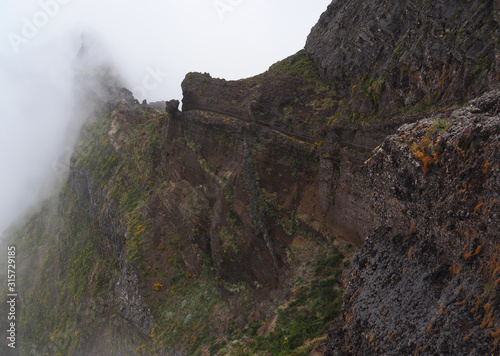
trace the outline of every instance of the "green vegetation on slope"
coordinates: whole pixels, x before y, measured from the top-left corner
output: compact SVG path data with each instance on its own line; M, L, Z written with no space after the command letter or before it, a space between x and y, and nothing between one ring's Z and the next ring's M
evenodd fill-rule
M125 354L156 354L171 350L182 350L190 355L260 354L265 355L305 354L326 334L328 325L337 316L341 293L337 281L342 270L341 258L325 249L322 240L309 226L299 223L294 212L289 220L294 222L292 228L282 227L283 234L291 238L303 237L307 242L301 252L314 251L299 261L298 251L286 250L295 272L304 274L295 282L291 301L284 305L274 304L276 318L270 318L257 311L254 301L265 287L261 283L230 282L219 275L214 265L237 266L248 224L240 207L242 197L223 171L216 173L218 169L200 143L196 143L187 131L171 142L185 159L176 165L165 152L166 128L170 119L158 112L144 107L124 105L109 113L104 113L85 125L71 162L71 174L65 186L30 217L24 226L11 236L19 251L22 299L20 337L23 355L34 349L41 354L67 354L77 351L121 352ZM220 230L220 262L197 245L207 232L197 215L204 205L196 205L195 191L206 193L206 186L192 187L185 181L177 181L178 174L185 174L187 164L199 165L198 171L220 184L224 204L228 204ZM139 273L139 286L154 318L152 333L144 337L119 315L115 293L122 263L131 263ZM255 200L265 214L279 222L289 215L279 203L278 193L269 193L258 186L259 176L255 173L258 191ZM192 220L158 222L167 197L179 191L185 195L182 209L187 209ZM293 184L300 184L300 170L311 164L311 172L317 172L318 160L312 159L307 162L293 164ZM114 241L102 232L112 224L122 230L121 242ZM227 140L214 135L214 141L226 152ZM262 152L265 146L252 135L257 152ZM117 256L116 245L123 244L124 260ZM232 146L240 143L233 138ZM308 155L313 152L306 144ZM200 264L193 269L192 263Z
M313 341L327 332L332 321L336 318L340 311L342 291L339 287L338 279L342 273L340 256L335 254L328 257L321 255L315 260L309 263L313 268L313 277L310 282L300 285L295 295L285 307L277 309L278 318L274 330L264 336L257 336L254 341L250 342L250 348L253 355L259 351L275 355L307 355L315 345Z
M116 347L125 348L117 345L116 340L120 340L126 345L134 339L133 334L121 335L123 325L118 318L110 303L118 274L117 261L112 252L107 247L97 222L88 216L87 207L88 202L78 198L69 187L65 185L58 196L53 197L44 203L40 210L29 217L25 225L10 237L10 242L16 246L18 266L18 286L21 299L18 317L19 323L19 333L18 337L21 354L30 354L32 350L40 354L66 355L81 347L90 339L94 337L93 332L100 329L108 330L108 333L99 335L99 343L108 344L110 352Z

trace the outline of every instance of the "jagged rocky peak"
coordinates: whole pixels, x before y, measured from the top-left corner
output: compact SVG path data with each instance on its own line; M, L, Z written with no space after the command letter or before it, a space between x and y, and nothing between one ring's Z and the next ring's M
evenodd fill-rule
M451 105L468 100L484 92L488 86L498 81L499 68L498 53L498 1L466 1L444 0L436 1L414 0L407 1L387 0L368 1L360 0L344 1L334 0L312 30L307 40L306 49L321 68L324 75L333 80L336 90L352 98L351 104L354 110L365 112L379 106L386 115L393 115L401 106L420 107Z
M78 105L82 107L96 107L99 103L107 105L114 104L121 102L127 102L131 104L138 104L131 91L125 88L125 82L117 70L112 57L103 41L97 36L91 33L82 33L80 38L81 40L81 46L73 62L74 84L74 89L77 99Z
M199 73L188 73L183 82L183 111L175 100L140 105L120 79L99 41L85 35L75 66L75 75L82 98L80 105L91 111L73 155L68 180L63 189L17 235L26 278L21 285L26 291L22 310L24 348L42 353L123 354L290 354L296 352L318 354L331 323L336 319L325 345L327 355L494 354L499 351L500 193L500 92L490 89L498 84L498 1L389 1L334 0L311 32L305 49L271 66L264 74L232 82Z

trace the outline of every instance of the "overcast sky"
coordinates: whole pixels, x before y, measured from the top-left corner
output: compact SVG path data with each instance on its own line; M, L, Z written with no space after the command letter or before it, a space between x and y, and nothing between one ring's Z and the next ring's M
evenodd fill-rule
M271 65L303 48L309 32L331 0L148 0L140 1L95 0L0 0L0 227L1 232L17 216L39 198L44 182L56 179L64 167L71 151L64 139L68 124L71 120L73 104L71 96L71 63L80 45L80 34L84 31L98 35L107 48L129 88L138 99L157 100L181 99L180 83L188 71L208 72L214 77L237 79L259 74Z

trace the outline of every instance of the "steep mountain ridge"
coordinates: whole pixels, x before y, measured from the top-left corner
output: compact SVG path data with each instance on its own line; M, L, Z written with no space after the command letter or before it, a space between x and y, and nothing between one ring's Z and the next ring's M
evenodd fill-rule
M90 113L72 157L69 177L61 190L37 212L8 241L19 246L20 268L21 282L21 353L211 355L280 354L341 354L431 354L496 352L498 344L498 116L498 92L493 91L464 108L456 110L463 102L496 86L498 41L497 1L373 2L334 0L309 36L305 49L271 66L264 74L237 81L227 81L199 73L188 73L183 83L183 112L175 100L166 103L166 113L155 104L139 103L120 83L110 66L76 66L76 77L82 83L81 104ZM93 51L87 47L78 54L81 61ZM360 248L348 272L354 246Z
M352 1L333 1L310 33L305 48L321 69L323 75L331 79L335 90L342 96L347 98L346 104L350 111L359 115L367 115L375 113L384 118L403 112L463 103L483 93L488 86L498 82L498 16L500 7L498 1L491 0L485 1L388 1L384 0L370 1L356 0Z

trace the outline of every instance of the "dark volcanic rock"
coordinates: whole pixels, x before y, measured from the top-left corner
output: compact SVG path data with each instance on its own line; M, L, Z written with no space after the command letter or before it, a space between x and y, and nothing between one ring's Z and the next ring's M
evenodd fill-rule
M491 330L480 329L481 321L476 321L471 310L474 306L470 297L470 291L478 291L480 287L479 281L468 278L464 279L452 273L452 261L445 258L445 251L437 249L432 235L419 234L405 235L393 234L389 231L382 230L373 234L365 243L362 250L354 259L350 279L347 283L347 290L344 297L345 305L344 323L341 328L332 330L330 348L327 355L402 355L425 354L454 355L486 355L492 346L490 336Z
M207 73L188 73L182 83L183 99L182 98L183 107L183 111L187 111L195 109L202 110L206 110L243 119L251 119L246 104L249 99L251 86L245 81L227 81L223 79L213 78Z
M124 263L117 283L115 287L115 295L117 307L119 312L124 318L128 320L142 332L145 336L150 336L153 326L153 317L141 290L140 283L137 271L127 263Z
M372 1L359 0L347 1L334 0L312 30L306 44L306 49L323 71L325 76L333 80L333 85L338 91L351 98L352 108L357 111L363 102L373 108L379 108L387 117L401 107L418 105L422 106L452 104L474 97L486 90L488 84L498 81L498 49L496 44L498 33L497 13L493 7L498 5L496 1L452 1L448 0L432 1L385 1L380 0Z
M171 100L165 103L165 110L168 114L173 115L175 115L180 111L178 110L179 102L178 100Z
M472 101L468 107L419 122L402 126L396 135L390 136L367 164L372 189L373 210L378 212L381 225L393 228L379 230L369 237L354 259L350 272L345 276L344 319L332 327L327 355L408 355L412 354L467 355L497 354L500 338L500 229L500 119L496 112L500 101L500 92L494 91Z
M496 109L499 104L500 92L494 91L470 102L470 106L445 114L440 114L416 123L404 125L399 129L397 134L387 138L367 164L369 178L373 189L373 210L379 212L381 224L405 232L411 229L431 231L436 236L437 242L442 248L455 247L450 241L463 246L477 234L484 236L499 236L500 232L497 222L500 216L498 203L500 196L498 172L500 164L499 158L500 122ZM458 252L454 257L458 258L462 255Z

